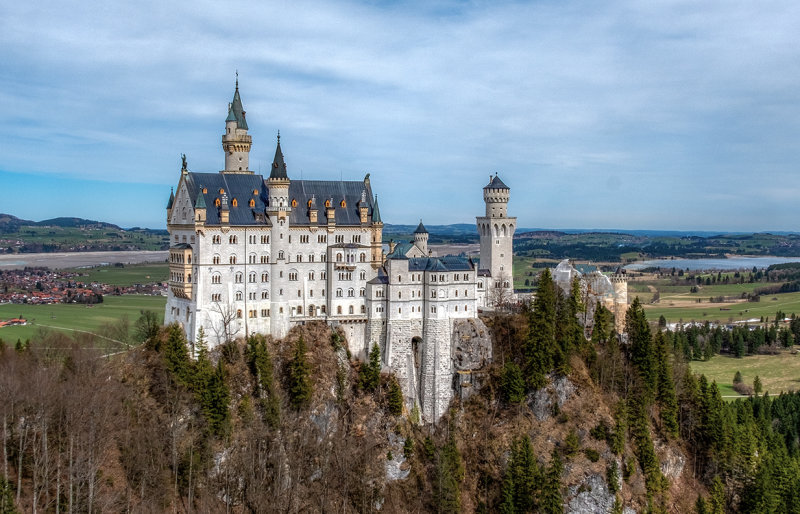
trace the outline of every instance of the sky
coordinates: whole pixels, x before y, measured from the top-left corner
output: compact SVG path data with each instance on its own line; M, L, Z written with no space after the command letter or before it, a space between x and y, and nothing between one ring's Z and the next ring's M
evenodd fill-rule
M250 161L253 171L269 171L279 130L290 178L361 180L368 172L386 223L471 224L483 211L482 188L496 172L511 189L510 215L517 215L519 227L749 231L800 231L800 143L800 1L781 1L559 1L284 2L190 1L82 2L5 2L0 16L0 211L32 220L71 215L131 226L164 228L169 190L178 183L182 152L193 172L216 172L224 166L221 137L238 69L240 90L253 142Z

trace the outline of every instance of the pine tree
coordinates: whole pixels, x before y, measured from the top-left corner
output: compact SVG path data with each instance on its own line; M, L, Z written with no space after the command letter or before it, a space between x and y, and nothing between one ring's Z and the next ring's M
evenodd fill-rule
M666 432L675 437L678 437L678 405L672 375L672 371L669 358L666 339L663 333L659 331L655 337L654 344L656 349L657 381L657 398L660 408L660 417Z
M759 394L762 392L762 388L763 388L761 380L759 376L756 376L753 383L753 390L755 394Z
M288 365L288 371L287 376L288 384L287 388L291 405L297 410L299 410L307 406L311 399L313 389L310 377L310 366L306 358L306 346L302 335L296 345L294 354Z
M214 372L211 376L206 387L201 396L202 400L201 407L208 424L209 430L212 434L219 436L224 435L229 428L230 414L230 393L225 380L225 371L223 362L220 359Z
M614 322L612 313L600 303L595 310L591 340L594 345L607 343L613 336Z
M377 344L373 344L372 348L369 353L369 363L362 363L359 376L359 383L362 390L369 392L374 392L380 383L381 361L381 355L380 350Z
M626 332L628 336L629 359L636 367L643 382L646 391L649 397L654 392L656 380L656 370L654 365L653 344L650 329L642 306L637 296L626 313Z
M402 414L403 408L403 394L397 379L393 376L390 377L388 390L387 403L389 412L394 415L398 415Z
M545 375L551 371L553 364L553 355L556 348L555 341L556 313L556 291L549 269L545 269L540 275L536 297L528 314L529 320L529 333L524 349L524 370L528 386L534 389L538 389L545 385Z
M461 495L460 485L464 477L464 469L460 453L456 444L454 434L451 434L450 438L439 453L438 465L436 469L437 475L436 477L435 488L438 511L445 513L456 513L460 512L460 493Z
M563 512L563 503L561 491L561 475L563 471L563 466L557 451L555 449L552 455L551 462L544 479L539 504L539 511L548 514L559 514Z
M724 514L725 510L725 491L724 486L719 476L718 475L714 477L710 492L709 504L708 514Z
M511 478L513 485L513 504L516 512L524 513L536 510L537 485L540 481L540 474L529 436L526 435L512 444L510 461L507 473Z
M525 383L520 368L513 361L507 361L503 369L501 380L501 388L505 401L512 404L519 404L523 402L525 398Z
M162 348L162 353L167 369L174 378L180 382L187 384L190 382L190 371L191 367L188 352L187 344L183 330L176 322L168 326L167 339Z
M10 484L2 477L0 477L0 514L18 514L15 506L14 497Z
M258 398L263 420L270 426L277 426L280 419L280 404L274 382L272 360L267 345L266 338L262 335L252 335L248 340L246 355L249 367L255 380L255 387L254 396Z

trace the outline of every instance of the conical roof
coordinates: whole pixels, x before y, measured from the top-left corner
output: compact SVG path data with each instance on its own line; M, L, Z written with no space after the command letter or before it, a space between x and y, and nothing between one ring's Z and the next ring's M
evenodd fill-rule
M414 232L414 234L427 234L428 232L426 228L424 226L422 222L421 220L418 226Z
M195 208L200 209L206 209L207 207L204 198L204 196L201 190L198 194L198 196L195 203Z
M280 134L278 134L277 146L274 158L270 175L269 179L288 179L288 176L286 166L282 152L280 144Z
M490 183L483 189L511 189L506 185L505 185L501 179L500 180L496 173L495 176L491 178Z
M378 200L378 198L376 194L374 201L372 215L372 221L375 223L380 223L382 222L380 213L379 209Z
M238 79L237 77L235 90L232 103L230 104L228 117L226 121L231 120L231 114L237 123L238 128L247 130L248 128L245 117L245 111L244 111L238 88Z
M171 209L173 207L174 199L174 194L172 188L171 189L170 196L168 202L167 209Z

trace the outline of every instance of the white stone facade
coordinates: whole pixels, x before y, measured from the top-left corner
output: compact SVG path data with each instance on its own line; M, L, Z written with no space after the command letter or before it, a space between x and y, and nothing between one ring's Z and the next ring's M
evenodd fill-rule
M427 248L428 234L421 222L411 244L400 245L385 258L382 248L382 220L367 174L363 181L301 181L288 178L279 139L269 178L248 171L250 140L237 88L229 110L223 142L226 169L219 173L193 173L184 168L167 208L168 229L170 236L170 285L164 321L180 323L193 343L202 327L210 346L257 332L283 338L293 326L312 321L322 321L340 327L346 335L350 351L356 357L365 358L374 343L380 346L384 365L398 376L409 408L418 405L425 420L435 422L445 413L453 395L454 364L451 338L456 321L477 319L479 307L492 306L492 289L498 284L509 289L512 272L512 240L516 219L505 216L509 190L496 176L484 190L486 216L477 219L481 240L481 268L464 256L433 257Z

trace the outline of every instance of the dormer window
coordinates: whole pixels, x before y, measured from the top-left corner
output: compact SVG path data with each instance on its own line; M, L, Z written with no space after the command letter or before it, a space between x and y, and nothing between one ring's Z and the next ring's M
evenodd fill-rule
M330 200L326 200L325 202L325 206L326 208L330 208L331 206L331 202Z
M238 202L236 198L234 198L231 203L233 208L238 206Z
M311 208L312 204L312 200L308 200L307 204L308 208Z
M254 189L253 191L253 195L256 196L258 196L259 193L257 189Z
M215 205L216 207L220 207L221 203L220 199L218 198L216 199L215 200Z
M219 190L219 194L221 195L225 193L224 189L220 188Z
M205 186L202 190L203 194L207 194L208 192L208 190Z
M291 204L292 208L296 208L298 204L296 200L297 199L292 199Z
M249 203L249 207L253 208L254 206L255 208L255 203L254 199L250 199Z
M345 200L343 199L340 204L342 208L345 208L346 206L347 205Z

